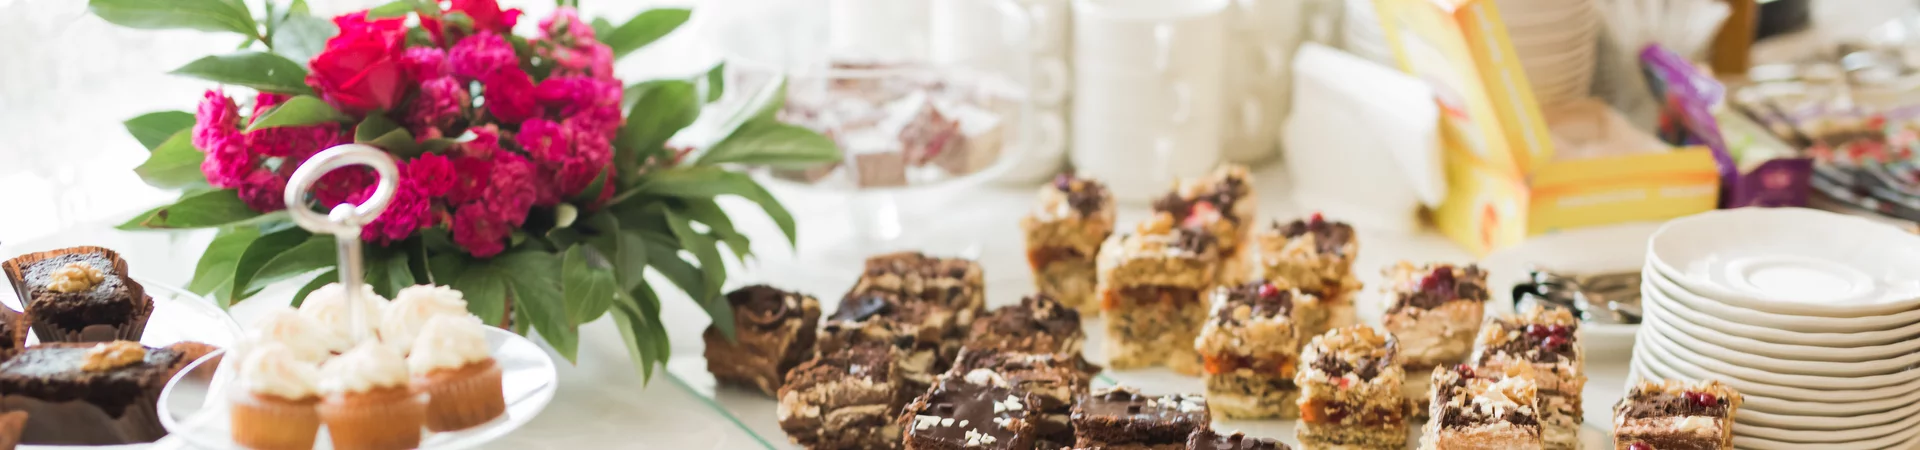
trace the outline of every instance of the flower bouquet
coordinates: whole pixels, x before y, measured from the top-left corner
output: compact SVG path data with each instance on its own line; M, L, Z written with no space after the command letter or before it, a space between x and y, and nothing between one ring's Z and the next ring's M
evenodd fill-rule
M290 225L285 208L321 208L365 200L377 180L371 171L336 170L317 183L309 205L286 205L282 199L289 175L311 155L338 144L359 143L382 148L401 167L397 191L386 213L364 227L366 281L385 297L416 282L449 285L463 292L473 313L522 334L533 330L569 360L578 354L577 326L611 313L620 328L633 360L647 378L670 352L650 271L691 296L729 336L734 322L720 291L726 276L721 245L735 258L750 257L748 237L736 231L715 197L738 196L758 205L792 242L797 227L789 213L756 182L722 164L796 164L839 160L838 148L821 134L772 121L780 95L739 110L723 138L703 149L673 149L666 143L723 93L718 69L686 79L658 79L627 85L613 75L615 60L671 32L691 15L686 9L654 9L618 25L604 19L585 21L567 4L533 24L491 0L404 0L327 19L312 17L304 0L268 1L257 17L240 0L90 0L91 12L117 25L147 29L175 28L238 33L245 41L238 52L196 60L172 72L223 84L207 92L194 112L156 112L126 121L127 130L152 152L135 171L151 186L185 190L179 201L147 211L120 226L124 229L219 229L199 262L189 288L229 306L277 282L310 276L293 301L336 279L334 240Z

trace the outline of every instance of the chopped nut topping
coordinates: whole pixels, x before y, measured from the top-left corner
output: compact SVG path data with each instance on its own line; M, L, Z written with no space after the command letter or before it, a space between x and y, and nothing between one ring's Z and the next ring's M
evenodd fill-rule
M49 285L49 289L63 293L71 293L83 291L91 288L104 280L104 275L100 270L82 262L74 262L53 271Z
M146 349L138 343L130 341L115 341L107 343L98 344L86 352L82 366L82 371L95 372L106 371L134 364L143 361L146 355Z

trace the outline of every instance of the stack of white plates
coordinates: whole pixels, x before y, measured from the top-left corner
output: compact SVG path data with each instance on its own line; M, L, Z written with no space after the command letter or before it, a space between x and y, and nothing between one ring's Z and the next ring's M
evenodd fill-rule
M1388 45L1372 0L1344 0L1345 9L1341 27L1343 49L1358 56L1392 66L1394 62L1393 50Z
M1496 3L1500 14L1508 29L1508 34L1539 103L1548 106L1586 97L1592 82L1599 34L1604 21L1594 0L1501 0Z
M1636 379L1720 380L1741 392L1746 400L1736 416L1735 445L1748 449L1920 449L1920 370L1912 370L1920 360L1920 238L1896 227L1861 218L1805 209L1745 209L1711 212L1670 221L1650 238L1643 285L1645 321L1638 334L1632 365Z

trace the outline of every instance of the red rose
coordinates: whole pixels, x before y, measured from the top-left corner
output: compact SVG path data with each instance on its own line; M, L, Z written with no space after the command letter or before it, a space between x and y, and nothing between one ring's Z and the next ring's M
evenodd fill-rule
M306 81L323 99L344 112L357 115L373 110L391 110L403 97L411 84L402 63L405 34L404 18L367 20L365 11L335 17L340 33L327 41L326 48L309 62L311 70Z
M444 45L457 41L472 33L483 31L489 31L502 35L508 35L522 13L519 9L501 9L495 0L452 0L451 5L447 12L460 12L471 20L472 28L468 30L458 29L445 31L442 21L436 18L421 16L421 27L426 29L437 44ZM450 40L447 31L452 31Z

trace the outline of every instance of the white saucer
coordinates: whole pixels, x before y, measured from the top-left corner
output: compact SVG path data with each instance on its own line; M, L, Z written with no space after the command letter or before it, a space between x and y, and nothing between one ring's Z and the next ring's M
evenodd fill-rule
M1827 317L1854 317L1898 313L1920 309L1920 237L1898 228L1862 218L1802 208L1743 208L1707 212L1670 221L1650 238L1648 262L1664 275L1686 289L1735 306L1782 314Z
M1804 386L1829 386L1847 389L1868 388L1896 384L1920 377L1920 373L1908 368L1920 363L1920 352L1892 358L1852 362L1810 361L1801 359L1768 357L1766 353L1747 351L1740 347L1723 346L1700 339L1695 335L1713 335L1718 333L1677 317L1666 309L1662 301L1648 302L1649 315L1659 314L1658 319L1647 321L1656 331L1650 334L1657 344L1690 360L1712 359L1723 364L1715 365L1744 378ZM1741 342L1748 346L1782 346L1723 334L1717 338ZM1741 370L1761 371L1750 376ZM1799 375L1821 377L1804 378Z
M1643 276L1643 285L1655 286L1668 298L1703 313L1713 316L1726 318L1728 322L1735 322L1768 328L1806 333L1858 333L1912 328L1920 323L1920 309L1891 314L1843 318L1817 317L1772 313L1732 305L1708 298L1687 290L1654 269L1649 265Z
M1909 450L1920 447L1920 430L1911 430L1905 433L1854 442L1809 444L1800 442L1785 442L1739 434L1742 428L1736 420L1734 443L1735 448L1758 450L1806 450L1812 448L1823 450Z
M1656 361L1698 379L1717 379L1743 392L1777 398L1826 403L1869 403L1920 391L1920 378L1913 378L1895 384L1869 388L1831 388L1827 385L1809 382L1813 380L1834 380L1838 377L1820 377L1771 374L1760 380L1734 375L1754 375L1757 371L1747 368L1741 368L1694 355L1696 359L1687 359L1653 337L1645 337L1639 342L1647 348L1636 347L1636 353L1655 356ZM1876 409L1854 411L1859 412L1879 411L1905 405L1887 405ZM1702 364L1711 364L1714 368L1707 368Z
M1897 329L1848 333L1809 333L1758 326L1703 313L1671 298L1651 281L1642 278L1643 303L1658 303L1661 309L1695 326L1735 336L1769 343L1842 348L1851 348L1909 343L1920 336L1920 323L1911 324ZM1820 322L1828 320L1823 318L1798 318L1797 322ZM1657 273L1646 275L1657 277Z
M1779 429L1820 430L1848 430L1857 428L1884 425L1915 417L1920 411L1920 403L1915 403L1901 408L1882 412L1851 417L1809 416L1782 414L1744 408L1739 411L1738 422L1749 423Z

